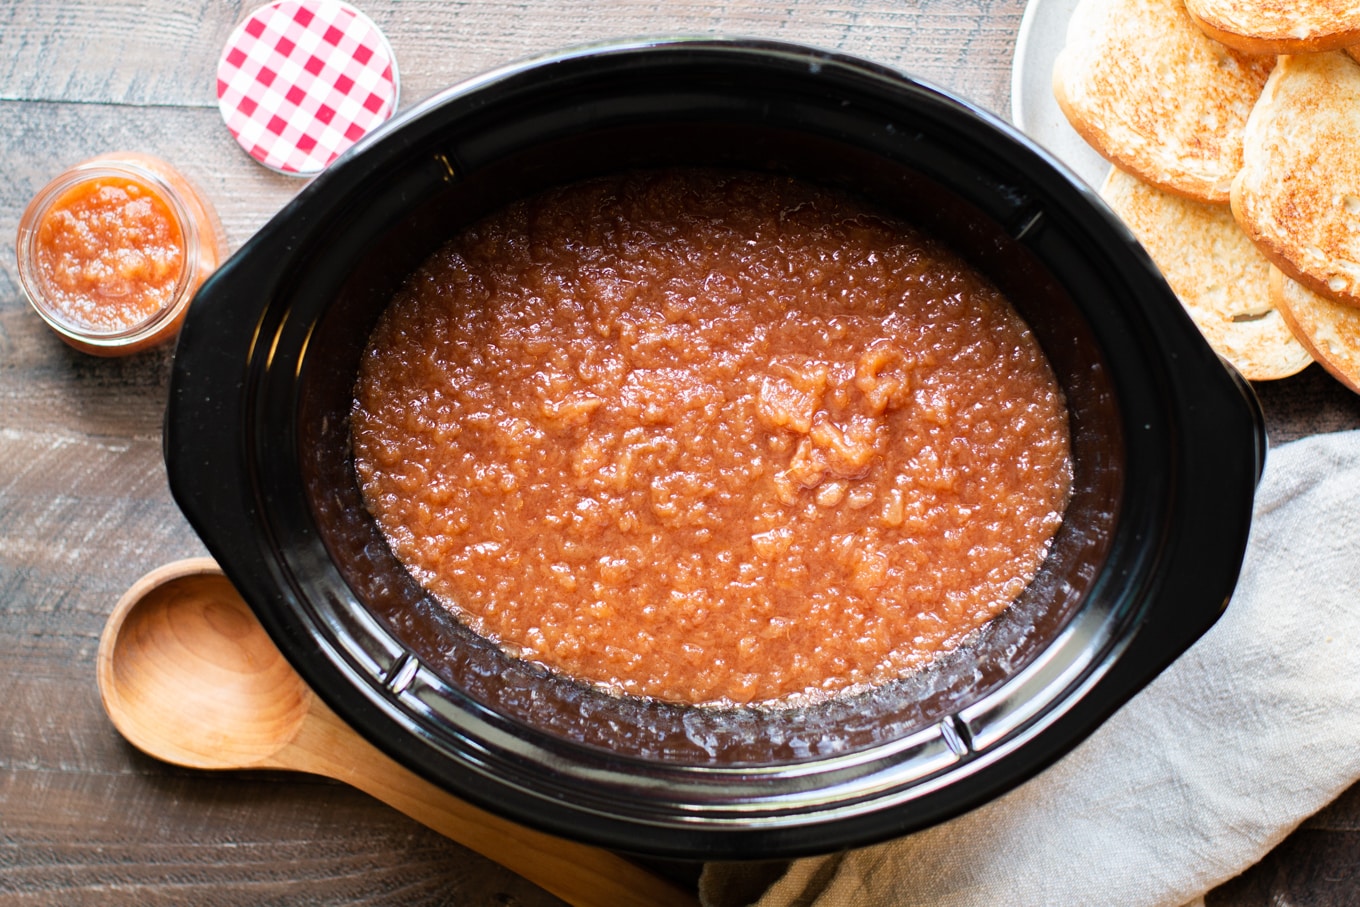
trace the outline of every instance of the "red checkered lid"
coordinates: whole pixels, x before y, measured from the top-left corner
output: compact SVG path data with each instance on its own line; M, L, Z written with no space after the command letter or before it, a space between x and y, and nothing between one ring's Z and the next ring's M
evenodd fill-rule
M277 0L253 11L233 32L218 63L217 82L218 107L229 130L247 152L266 167L289 174L311 175L320 171L365 134L388 119L397 107L399 85L395 58L385 37L369 17L339 0Z

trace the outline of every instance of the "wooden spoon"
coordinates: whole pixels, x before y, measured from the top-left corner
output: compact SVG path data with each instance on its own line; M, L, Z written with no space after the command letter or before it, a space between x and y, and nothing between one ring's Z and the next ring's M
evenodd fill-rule
M136 747L157 759L199 769L286 769L326 776L357 787L446 836L494 860L574 905L669 905L695 907L695 895L613 853L527 829L464 802L418 777L369 744L335 715L291 668L213 559L201 558L171 563L140 578L118 602L102 633L97 660L98 683L105 709L117 729Z

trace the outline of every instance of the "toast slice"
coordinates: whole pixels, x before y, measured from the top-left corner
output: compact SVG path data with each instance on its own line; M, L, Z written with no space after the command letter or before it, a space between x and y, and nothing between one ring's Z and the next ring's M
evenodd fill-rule
M1270 278L1271 299L1295 335L1324 368L1351 390L1360 393L1360 309L1326 299L1287 277L1278 269L1272 267Z
M1350 0L1185 0L1188 13L1207 36L1245 53L1272 54L1316 53L1336 50L1360 43L1360 6Z
M1268 259L1292 278L1317 293L1347 304L1360 306L1360 141L1360 64L1341 52L1281 57L1247 123L1244 139L1244 165L1232 185L1231 207L1242 228Z
M1242 130L1275 60L1241 54L1207 38L1190 20L1181 0L1080 0L1071 18L1066 43L1055 62L1053 84L1055 98L1074 129L1102 155L1120 167L1165 191L1206 202L1227 202L1231 181L1241 165Z
M1196 202L1166 193L1114 168L1099 191L1144 246L1211 347L1249 380L1268 380L1286 377L1304 369L1312 360L1307 350L1295 339L1284 319L1271 303L1269 292L1269 265L1238 227L1227 205Z

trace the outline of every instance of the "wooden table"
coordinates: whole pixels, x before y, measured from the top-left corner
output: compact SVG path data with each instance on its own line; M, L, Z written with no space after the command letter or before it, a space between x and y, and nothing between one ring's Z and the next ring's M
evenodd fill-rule
M168 495L160 451L161 421L173 349L165 348L120 360L93 359L64 347L28 308L17 283L11 243L25 202L58 170L95 153L129 148L165 157L183 169L214 202L235 249L303 185L254 164L233 142L218 116L213 86L216 61L229 32L254 2L0 0L0 322L0 762L0 902L8 904L293 904L318 903L539 905L555 901L533 886L349 788L289 775L209 774L169 768L137 753L116 734L103 715L95 685L94 654L104 620L121 592L143 572L170 559L205 553ZM361 0L359 5L385 30L400 63L403 107L471 74L526 55L603 38L665 33L739 34L800 41L851 53L918 74L997 112L1009 110L1009 68L1023 0L586 0L500 2ZM1353 791L1293 835L1258 868L1210 896L1209 904L1341 903L1350 893L1360 855L1360 791ZM1305 434L1360 426L1360 402L1315 367L1293 379L1260 389L1276 444Z

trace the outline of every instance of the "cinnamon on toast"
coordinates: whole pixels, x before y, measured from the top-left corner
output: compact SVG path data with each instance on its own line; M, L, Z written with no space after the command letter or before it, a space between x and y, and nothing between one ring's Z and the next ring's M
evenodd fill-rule
M1360 392L1360 309L1326 299L1287 277L1278 269L1272 267L1270 278L1271 297L1277 309L1289 324L1294 334L1320 365L1351 390Z
M1341 52L1281 57L1249 119L1244 134L1244 165L1232 185L1231 204L1236 219L1261 252L1287 275L1317 293L1346 304L1360 306L1360 130L1360 64Z
M1315 53L1336 50L1360 43L1360 6L1349 0L1185 0L1188 13L1207 36L1246 53L1269 54Z
M1080 0L1070 21L1066 42L1055 63L1053 81L1056 100L1075 130L1109 161L1165 191L1203 202L1227 202L1231 182L1241 164L1242 128L1273 66L1275 58L1246 56L1206 37L1191 21L1181 0Z
M1285 321L1271 303L1268 284L1270 266L1238 227L1227 205L1202 203L1170 195L1114 167L1099 192L1142 243L1211 347L1249 380L1279 379L1299 372L1312 361L1308 352L1294 337Z

